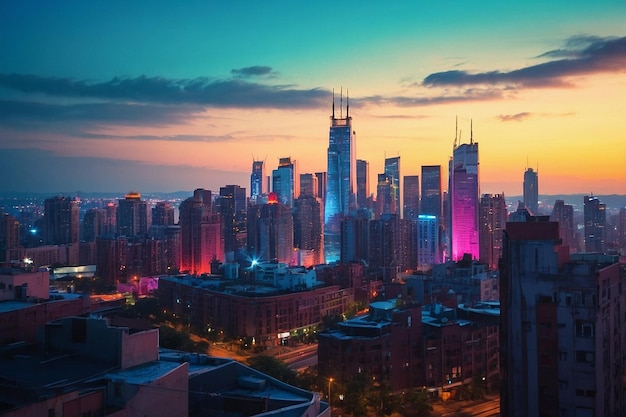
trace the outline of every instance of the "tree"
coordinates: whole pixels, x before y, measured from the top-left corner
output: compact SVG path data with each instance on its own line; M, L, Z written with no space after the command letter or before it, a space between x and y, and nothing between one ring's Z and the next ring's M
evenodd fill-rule
M296 372L289 368L285 362L272 356L264 355L259 355L257 356L253 356L248 359L249 366L257 370L282 381L291 385L298 385L298 380Z
M368 399L370 392L369 382L362 375L358 375L353 379L347 382L345 392L343 404L345 411L355 416L361 416L366 415Z
M402 415L406 417L428 417L433 409L433 407L429 404L426 390L420 389L414 389L406 394L404 398L404 403L401 410Z

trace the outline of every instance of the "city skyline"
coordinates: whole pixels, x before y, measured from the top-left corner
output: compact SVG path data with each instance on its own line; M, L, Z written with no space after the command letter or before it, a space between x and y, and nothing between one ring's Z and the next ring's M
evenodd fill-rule
M149 8L120 2L44 4L26 1L0 4L0 145L0 192L143 191L216 190L228 183L249 188L251 161L265 160L267 173L277 168L280 157L297 160L301 174L325 171L333 88L339 117L344 115L349 88L351 117L357 135L356 158L369 162L370 185L383 172L385 158L402 157L402 175L420 175L421 166L446 165L452 154L456 116L459 121L459 143L468 142L472 124L475 142L480 143L480 193L521 195L525 168L538 167L541 194L620 194L626 189L626 168L621 162L621 91L625 91L626 37L623 27L625 2L529 2L513 5L460 2L453 7L398 2L380 9L371 3L305 4L296 10L281 2L233 7L225 4L189 3L186 8L159 1ZM442 183L449 183L445 168Z

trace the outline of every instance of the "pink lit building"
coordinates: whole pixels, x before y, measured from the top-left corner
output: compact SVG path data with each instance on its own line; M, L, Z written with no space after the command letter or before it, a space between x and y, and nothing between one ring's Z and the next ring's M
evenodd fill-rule
M450 191L451 236L450 240L451 244L450 260L457 261L462 259L464 254L471 254L473 259L479 259L479 239L478 224L479 196L479 173L478 144L471 139L470 143L455 146L450 167Z

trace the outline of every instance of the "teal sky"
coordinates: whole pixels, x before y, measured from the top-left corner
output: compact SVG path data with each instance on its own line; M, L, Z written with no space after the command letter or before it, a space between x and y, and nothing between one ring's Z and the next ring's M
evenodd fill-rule
M484 143L481 160L483 191L517 193L527 158L541 165L551 192L611 191L606 182L615 183L615 193L626 190L626 169L610 162L602 175L578 188L556 189L570 173L548 159L551 149L515 149L517 159L502 164L498 138L505 136L526 137L549 131L550 141L566 140L557 133L565 123L580 132L599 132L588 120L603 115L600 145L608 149L624 139L614 91L623 88L626 59L626 1L431 2L398 1L387 4L365 1L319 2L109 1L0 1L0 112L0 158L3 181L0 191L127 191L132 188L147 191L214 188L233 182L247 187L251 156L267 157L270 172L285 153L300 161L301 172L324 171L331 90L350 89L351 111L359 132L358 157L370 160L373 177L385 155L399 153L406 162L404 175L412 175L420 164L447 164L456 115L467 133L470 118ZM27 177L14 170L25 164L37 165ZM60 163L74 167L69 175L55 172ZM115 175L106 170L111 164L120 167ZM592 103L609 92L599 107ZM580 162L587 154L579 148ZM196 157L206 152L205 163ZM502 174L506 165L515 171ZM221 162L206 163L212 156ZM78 171L89 165L92 172Z

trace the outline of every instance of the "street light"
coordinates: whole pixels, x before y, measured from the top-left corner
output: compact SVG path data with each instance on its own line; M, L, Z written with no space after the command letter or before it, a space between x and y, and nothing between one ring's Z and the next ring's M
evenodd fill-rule
M331 383L333 382L333 378L331 377L329 378L328 387L328 398L329 410L331 406Z

